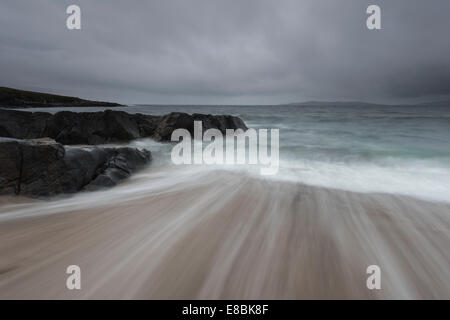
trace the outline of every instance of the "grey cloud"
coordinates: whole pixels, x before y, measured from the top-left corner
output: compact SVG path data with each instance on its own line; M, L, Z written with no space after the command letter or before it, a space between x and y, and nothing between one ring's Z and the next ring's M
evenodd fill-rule
M0 6L0 85L70 94L89 98L113 100L132 103L278 103L315 99L320 100L335 100L342 99L380 101L411 99L430 99L436 96L450 95L450 39L447 34L450 29L450 1L442 0L429 2L418 0L377 1L354 0L238 0L189 0L113 1L89 0L65 1L43 0L30 1L16 0L3 0ZM65 7L75 3L81 6L82 14L82 31L70 31L65 28ZM382 31L370 31L365 28L366 9L369 4L379 4L382 10Z

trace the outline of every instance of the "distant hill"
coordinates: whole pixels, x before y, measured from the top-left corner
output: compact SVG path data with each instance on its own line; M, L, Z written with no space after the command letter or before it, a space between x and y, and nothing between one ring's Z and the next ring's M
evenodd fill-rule
M46 107L87 106L85 107L103 106L110 107L121 106L120 104L108 102L86 100L75 97L66 96L43 93L21 90L4 87L0 87L0 108L23 108Z
M299 106L334 106L338 107L361 106L379 106L383 104L379 104L371 103L356 101L306 101L308 102L295 103L291 103L288 105Z
M431 107L450 107L450 101L434 101L430 102L427 102L423 103L415 104L416 106Z
M413 104L415 103L407 104L383 104L371 103L356 101L335 101L331 102L323 101L309 101L307 102L294 103L290 103L287 105L298 106L313 106L336 107L366 107L375 106L398 107L405 106L434 107L450 107L450 101L433 101L421 103Z

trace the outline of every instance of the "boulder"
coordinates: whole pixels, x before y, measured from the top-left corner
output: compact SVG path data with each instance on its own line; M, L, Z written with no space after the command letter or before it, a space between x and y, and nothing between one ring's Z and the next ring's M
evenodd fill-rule
M158 121L158 124L152 136L155 140L162 141L170 141L172 132L177 129L180 128L188 130L193 136L194 132L194 121L202 121L202 126L203 132L209 129L214 128L220 130L224 135L227 129L243 129L245 132L248 128L240 118L229 115L215 115L195 114L191 115L184 113L175 112L164 116Z
M115 148L91 147L65 147L59 143L50 141L37 141L0 138L0 194L14 194L38 197L55 195L61 193L71 193L83 190L93 190L113 186L125 179L151 161L151 155L149 151L126 147Z

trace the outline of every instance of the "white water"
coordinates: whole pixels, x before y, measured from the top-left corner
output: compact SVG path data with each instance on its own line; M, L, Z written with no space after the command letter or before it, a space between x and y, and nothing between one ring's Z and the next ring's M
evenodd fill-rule
M208 299L217 298L240 299L353 298L433 298L448 299L450 295L450 207L447 203L450 190L447 122L434 119L425 127L410 126L410 122L403 123L400 135L395 127L385 128L371 116L360 128L361 113L352 116L353 127L343 120L347 115L332 114L333 124L322 114L316 122L300 112L291 117L292 109L271 126L271 110L247 110L243 118L256 127L281 127L281 168L276 176L261 178L258 166L173 166L170 162L170 144L162 144L147 139L131 142L132 146L151 149L154 159L151 166L115 188L46 201L23 202L15 198L4 200L0 210L0 298L161 298ZM65 289L65 268L71 264L79 264L83 271L83 290L74 293ZM382 272L382 290L371 291L366 288L366 267L372 264L380 265ZM303 184L369 193L363 194L307 186ZM419 132L412 138L404 138L404 132ZM419 201L399 194L408 195L434 202ZM259 125L250 120L258 117L264 120ZM364 135L366 126L374 136ZM310 117L315 118L315 109L308 111ZM389 124L391 115L382 121ZM351 134L341 131L348 127ZM428 117L417 117L422 122Z
M54 298L63 299L86 298L254 299L340 298L437 298L444 299L450 297L449 218L449 205L416 201L411 198L370 194L364 195L256 178L243 172L235 173L197 166L178 168L163 165L148 168L118 187L103 191L79 194L64 199L26 203L6 204L0 207L0 298ZM65 289L65 268L72 264L80 265L82 272L82 290L75 292ZM372 264L380 265L382 272L382 290L369 291L366 286L366 267Z
M278 174L268 178L274 180L297 182L311 185L358 192L372 192L405 195L431 201L450 202L450 107L429 107L405 106L401 107L377 106L338 106L315 106L147 106L131 106L117 109L133 113L137 112L147 114L166 114L173 111L192 113L232 114L241 117L251 128L278 128L280 132L280 169ZM170 164L170 145L158 143L147 139L141 141L131 142L133 146L147 148L153 152L155 161L154 165ZM237 166L223 166L218 169L248 172L259 176L259 168L252 166L245 167ZM105 108L73 108L74 111L99 111ZM57 112L59 108L45 108L38 111ZM183 168L187 170L198 170L198 168Z

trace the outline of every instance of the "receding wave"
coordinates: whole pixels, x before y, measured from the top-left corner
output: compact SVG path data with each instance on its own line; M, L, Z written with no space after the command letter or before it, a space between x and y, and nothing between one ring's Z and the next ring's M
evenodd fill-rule
M73 197L26 203L7 203L0 207L0 298L127 298L216 299L373 298L450 298L450 257L447 249L450 244L449 205L419 201L404 197L375 194L361 194L308 186L297 183L271 181L246 174L191 166L184 168L163 165L145 171L119 186L109 190L78 194ZM74 292L65 289L65 268L73 263L79 265L83 275L82 290ZM382 290L368 290L366 286L366 268L374 264L380 266L382 273Z

